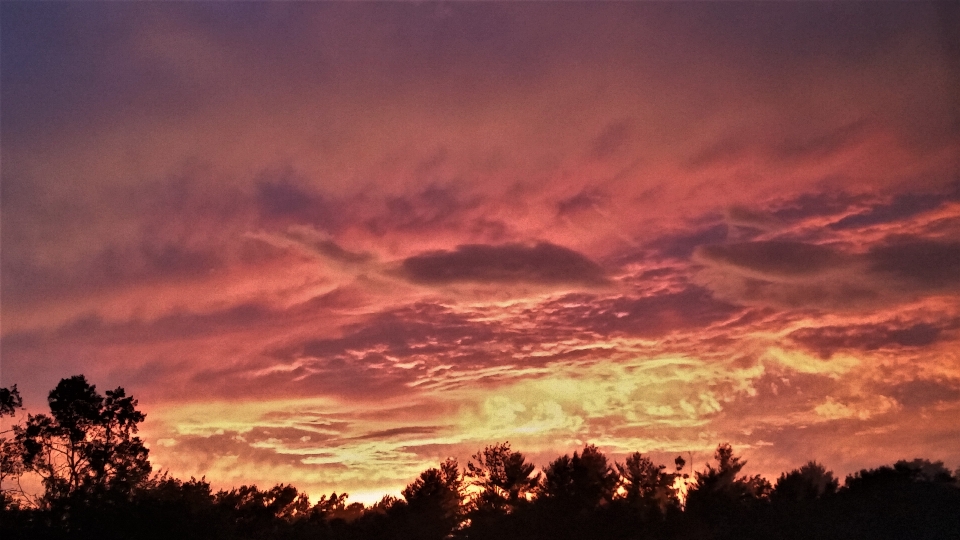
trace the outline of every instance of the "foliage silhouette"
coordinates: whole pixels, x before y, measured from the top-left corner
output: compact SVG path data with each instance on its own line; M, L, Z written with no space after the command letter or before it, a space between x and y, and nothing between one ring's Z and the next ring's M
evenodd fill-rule
M617 477L614 470L603 453L594 445L587 445L580 454L574 452L572 457L568 455L557 458L544 470L544 480L540 487L538 495L559 505L572 508L588 509L612 500L617 484Z
M674 484L683 466L683 459L678 457L676 473L665 473L666 465L657 465L638 451L629 456L623 464L615 464L620 476L620 484L624 492L623 499L628 503L648 513L655 511L662 514L666 512L671 508L678 508L680 503L678 491Z
M526 461L522 453L512 451L508 442L505 442L486 447L473 456L473 461L468 462L465 476L470 479L470 484L481 490L473 499L473 505L476 511L496 511L509 512L513 510L533 492L540 482L540 473L534 475L535 465Z
M0 417L7 416L14 416L17 409L22 408L22 399L17 388L17 384L9 388L0 388Z
M23 465L21 457L22 451L21 444L15 439L10 439L6 436L14 432L13 428L0 431L0 486L4 486L7 479L17 479L22 475ZM13 417L17 414L17 410L22 408L22 399L16 385L9 388L0 388L0 419L7 416ZM0 492L0 504L4 507L13 502L12 494L16 490L12 487L1 487Z
M471 486L479 490L470 497L467 503L467 516L469 520L469 528L468 537L473 538L494 538L499 539L510 536L508 530L522 537L527 536L519 532L530 525L526 522L530 516L530 499L538 488L542 477L541 473L533 474L536 468L534 464L527 462L522 453L513 451L508 442L488 446L476 453L468 463L465 475Z
M396 521L395 530L404 538L413 538L425 540L445 538L460 525L463 514L464 482L456 460L448 459L437 468L428 469L402 491L405 502L395 502L388 510L387 514Z
M732 447L726 443L718 446L714 456L717 465L706 464L706 469L695 474L696 482L687 495L686 513L694 530L713 530L722 536L737 537L749 537L755 534L749 527L754 523L747 517L767 499L772 488L769 482L759 476L738 476L746 463L738 456L734 455Z
M46 489L43 499L44 504L54 504L67 500L95 496L100 492L111 491L128 493L147 480L151 471L147 449L136 433L145 415L136 409L138 402L121 388L109 391L103 397L81 374L61 381L48 397L51 414L29 415L25 426L16 428L17 438L22 447L22 461L25 469L39 474Z
M798 469L781 475L778 479L771 494L771 498L775 501L808 502L824 496L829 496L835 493L839 486L838 480L820 464L814 461L810 461Z

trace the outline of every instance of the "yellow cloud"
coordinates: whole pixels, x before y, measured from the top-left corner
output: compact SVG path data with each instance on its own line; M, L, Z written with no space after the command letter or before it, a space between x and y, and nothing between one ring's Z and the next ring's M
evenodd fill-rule
M895 400L885 396L875 395L858 401L845 403L838 401L832 397L827 397L826 401L814 407L814 412L819 416L827 420L852 419L866 420L874 416L899 409L899 403Z
M766 361L776 363L798 372L808 374L826 375L832 378L838 378L860 364L860 360L851 356L840 354L836 354L826 361L800 351L789 351L778 348L769 348L762 358Z

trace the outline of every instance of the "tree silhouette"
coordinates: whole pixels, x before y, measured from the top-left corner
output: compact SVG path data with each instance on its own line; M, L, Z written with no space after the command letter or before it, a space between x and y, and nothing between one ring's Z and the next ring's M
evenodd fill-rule
M220 491L214 496L215 504L232 518L230 525L243 536L251 538L274 538L281 534L286 525L309 515L310 506L308 496L300 493L294 486L278 484L269 490L259 490L256 485L245 486L227 491Z
M677 473L666 473L664 465L656 465L648 458L636 452L627 458L624 464L617 463L616 467L620 475L620 484L624 491L624 499L628 504L637 507L646 512L655 509L662 513L671 507L679 507L679 498L674 483L682 467L682 459L678 457L677 466Z
M17 384L9 388L0 388L0 417L9 416L14 416L17 409L22 407L22 399L17 388Z
M48 397L51 414L30 415L24 427L17 427L17 438L22 446L23 467L42 476L45 489L44 502L48 504L56 500L104 491L127 493L147 480L151 469L148 459L148 451L136 434L145 415L136 409L138 402L121 388L106 392L105 397L96 392L95 386L89 384L81 374L61 381Z
M330 496L322 495L318 501L310 508L309 519L322 522L330 522L334 520L339 520L345 522L349 522L354 521L362 515L364 507L363 503L353 503L347 504L348 494L344 493L339 495L334 491Z
M811 461L801 467L790 472L781 474L776 483L771 494L771 498L776 501L806 502L814 500L823 496L833 494L837 491L839 484L838 480L820 464L815 461Z
M618 481L617 475L604 454L594 445L587 445L580 454L574 452L573 456L565 455L555 460L545 469L543 482L539 491L540 496L565 506L581 508L593 508L605 501L611 500Z
M8 439L6 436L15 430L11 428L0 432L0 471L0 486L4 486L4 482L12 478L19 478L23 471L23 464L21 459L22 447L16 439ZM16 385L9 388L0 388L0 421L4 417L14 417L18 409L22 408L22 400ZM3 487L0 491L0 507L4 508L13 501L11 493L16 491L12 488Z
M836 498L839 483L832 473L815 461L810 461L799 468L780 475L770 495L770 505L766 508L761 520L767 536L777 536L785 540L813 538L832 538L838 533L835 528L837 523L843 523L844 519L837 513ZM751 520L758 521L755 515Z
M696 473L696 483L688 493L686 503L686 513L694 529L701 528L714 531L721 537L740 538L749 538L757 534L749 528L757 523L751 517L759 504L767 498L771 489L770 483L760 476L737 476L746 464L740 457L734 455L730 444L720 444L715 453L716 466L707 463L705 471Z
M527 462L522 453L511 451L509 443L505 442L486 447L473 456L473 461L468 462L465 476L471 479L470 483L482 490L474 497L473 504L477 511L499 511L508 512L519 504L521 500L526 500L526 495L535 489L540 479L541 474L532 475L536 465Z
M273 518L292 520L307 513L310 508L308 495L299 493L297 489L291 485L283 485L279 484L268 490L259 490L256 485L245 486L228 491L220 491L215 496L216 504L232 509L239 517L240 523L249 525L261 521L268 521Z
M453 459L448 459L437 468L431 468L420 474L419 478L405 488L402 492L405 501L404 505L394 505L390 508L399 518L410 537L426 540L433 539L442 539L459 526L462 516L462 502L464 497L463 478L460 473L457 461Z
M690 494L691 503L705 496L719 496L733 500L746 500L767 497L772 489L768 481L757 475L750 477L745 476L737 477L739 473L746 464L739 456L733 455L732 447L727 443L720 444L715 453L716 467L710 464L706 465L707 469L703 472L696 472L697 482Z
M892 466L882 466L876 469L862 470L846 478L845 486L838 491L838 507L844 516L852 516L852 522L846 531L849 538L892 539L904 538L934 540L960 537L960 479L953 476L943 463L920 459L910 461L900 460Z

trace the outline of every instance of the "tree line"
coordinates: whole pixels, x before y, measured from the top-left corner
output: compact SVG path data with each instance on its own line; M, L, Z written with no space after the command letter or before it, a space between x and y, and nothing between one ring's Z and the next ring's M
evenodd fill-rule
M61 380L48 396L49 414L31 415L2 434L0 475L3 485L0 530L4 539L315 539L319 540L570 539L886 539L955 540L960 538L960 471L952 472L940 462L918 459L860 471L847 477L842 486L830 471L813 461L782 475L772 484L762 477L740 474L746 462L727 444L718 445L713 462L689 474L682 456L669 469L638 452L616 463L593 445L555 459L538 472L536 466L505 442L484 447L462 466L453 458L423 472L396 497L387 496L375 504L348 503L347 493L324 495L315 503L288 483L265 489L248 486L214 492L205 478L183 480L152 471L148 450L136 433L146 416L136 408L139 402L120 388L100 394L82 375ZM0 388L0 415L13 417L23 405L17 387ZM19 488L19 479L26 473L37 474L43 481L43 493L30 497Z

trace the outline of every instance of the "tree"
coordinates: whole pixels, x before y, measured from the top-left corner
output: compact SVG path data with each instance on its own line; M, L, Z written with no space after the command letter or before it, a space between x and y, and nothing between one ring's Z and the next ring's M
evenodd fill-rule
M916 538L923 539L960 538L960 485L942 462L916 459L911 461L900 460L892 466L882 466L876 469L862 470L846 478L845 485L833 499L837 502L844 515L852 516L853 526L859 533L861 538L882 539Z
M483 451L479 451L472 457L476 462L468 462L465 476L471 479L471 484L481 489L474 499L473 504L476 509L482 511L487 510L508 512L519 504L539 483L541 474L532 475L535 467L532 463L528 463L521 452L512 452L509 443L505 442L485 447Z
M243 536L250 538L278 538L287 526L296 520L308 518L310 509L308 495L300 493L293 485L276 484L272 489L260 490L254 485L246 485L227 491L220 491L214 496L215 504L229 516L230 526Z
M426 540L444 538L460 524L462 513L462 502L464 497L463 478L460 473L457 461L453 459L448 459L437 468L431 468L421 473L420 477L405 488L402 492L406 505L393 505L391 509L404 514L412 537Z
M690 495L692 502L704 496L718 496L728 498L732 500L742 500L763 498L769 495L771 487L768 481L758 475L750 477L737 475L746 464L739 456L735 456L731 447L727 442L718 446L714 456L717 463L717 467L707 464L705 472L696 472L697 483Z
M616 467L620 475L620 484L624 491L624 500L630 504L646 509L656 509L661 513L670 507L679 507L679 499L674 483L682 467L682 458L678 458L677 465L677 473L665 473L665 465L656 465L648 458L636 452L627 458L624 464L617 463Z
M604 454L595 445L587 445L580 454L574 452L573 456L565 455L552 462L544 471L544 480L540 488L540 495L549 501L555 502L565 507L581 509L590 509L612 499L618 480L617 476Z
M46 489L43 502L49 504L57 500L107 491L127 494L148 480L151 469L148 459L148 451L136 433L145 415L136 409L138 402L119 387L103 396L81 375L61 380L47 398L51 414L29 415L25 426L16 428L18 442L22 445L22 458L25 469L40 474Z
M0 388L0 417L9 416L14 416L17 409L22 408L22 399L17 388L17 385L14 385L10 388Z
M839 484L838 480L820 464L814 461L810 462L788 473L783 473L778 479L771 494L773 500L783 502L809 502L826 495L832 495L837 491Z
M19 478L23 471L23 465L21 457L22 451L21 446L16 439L8 439L5 435L15 431L14 427L0 432L0 449L0 507L6 508L11 500L10 493L16 491L3 485L13 478ZM0 388L0 419L9 416L14 417L18 409L22 408L22 400L16 385L9 388Z
M309 519L322 522L327 522L335 520L340 520L346 522L355 521L362 514L364 507L362 503L353 503L347 504L348 494L344 493L339 495L334 491L330 496L322 495L315 505L310 510Z
M718 446L715 454L716 466L707 463L705 472L696 472L696 482L688 494L686 502L686 513L704 526L714 530L719 537L742 538L757 536L757 532L749 529L757 523L752 513L766 499L771 489L770 483L760 476L737 476L747 463L734 454L730 445L725 443Z

